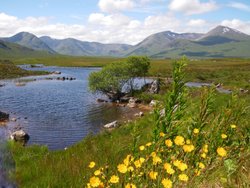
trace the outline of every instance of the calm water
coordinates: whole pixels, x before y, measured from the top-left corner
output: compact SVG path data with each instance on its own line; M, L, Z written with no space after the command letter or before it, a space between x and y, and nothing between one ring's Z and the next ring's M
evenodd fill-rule
M110 103L97 103L96 99L101 97L94 95L88 91L88 76L93 71L97 71L100 69L94 68L73 68L46 67L42 68L35 68L35 70L57 71L61 71L62 75L52 75L31 77L27 77L16 80L1 80L0 82L7 84L3 87L0 87L0 109L10 114L11 118L18 118L16 122L12 122L6 127L0 127L0 138L8 135L10 130L18 125L30 135L30 139L28 144L37 144L46 145L51 149L62 149L75 143L83 138L90 133L96 133L100 131L105 124L118 119L121 119L128 114L134 113L139 110L125 107L118 107ZM72 81L50 80L46 80L45 78L62 77L75 77L77 79ZM16 86L15 82L21 81L22 82L26 81L26 86ZM32 81L30 80L36 79L36 81Z

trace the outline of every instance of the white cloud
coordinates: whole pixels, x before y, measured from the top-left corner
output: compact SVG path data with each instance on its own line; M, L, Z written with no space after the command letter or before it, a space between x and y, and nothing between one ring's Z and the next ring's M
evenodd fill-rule
M98 25L111 26L119 26L126 25L130 23L130 18L127 17L127 16L120 14L113 14L105 16L104 14L100 13L93 13L89 16L88 21L89 23Z
M99 0L98 5L101 10L101 11L110 13L122 11L131 9L135 7L135 4L133 0Z
M250 13L250 6L247 5L239 2L232 2L228 4L228 6L234 8L246 11L249 11Z
M225 20L221 22L221 25L227 26L238 30L250 35L250 21L244 21L237 19L234 19L230 20Z
M0 37L6 37L11 36L19 32L24 31L30 32L38 36L42 36L44 35L59 39L68 38L75 38L84 41L93 41L105 43L118 43L137 44L150 35L158 32L171 30L170 31L181 33L188 32L200 32L204 33L220 24L234 28L246 33L250 34L250 21L242 21L237 19L229 20L225 20L222 22L210 22L200 19L179 19L170 13L146 17L144 20L138 20L119 13L108 14L98 13L94 13L89 16L88 21L85 25L75 24L52 23L51 18L41 17L30 17L22 19L4 13L0 13Z
M192 27L196 26L194 27L202 27L206 25L207 23L205 20L201 19L192 19L188 21L187 25Z
M213 1L211 0L207 2L200 2L200 0L171 0L171 1L168 7L170 9L168 10L182 12L187 15L197 14L201 14L203 13L212 11L217 9L218 8L217 4Z

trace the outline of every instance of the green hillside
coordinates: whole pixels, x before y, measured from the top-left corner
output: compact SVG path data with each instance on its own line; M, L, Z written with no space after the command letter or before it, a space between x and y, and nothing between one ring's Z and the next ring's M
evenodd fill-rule
M0 39L0 59L10 59L26 57L43 57L51 56L53 55L48 52L42 51L36 51L32 49L16 44L2 41Z

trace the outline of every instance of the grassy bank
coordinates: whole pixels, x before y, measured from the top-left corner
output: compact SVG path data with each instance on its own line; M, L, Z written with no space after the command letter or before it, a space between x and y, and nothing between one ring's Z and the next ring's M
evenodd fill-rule
M41 71L28 71L20 68L13 64L12 62L8 61L0 61L0 79L7 79L21 77L25 76L38 75L47 74L47 72Z
M208 82L223 83L223 84L231 87L234 86L246 88L249 88L250 59L232 59L223 58L221 59L197 59L191 60L187 67L186 72L187 72L186 81L193 81ZM13 59L14 64L43 64L49 66L54 65L58 66L81 67L100 67L104 66L109 63L116 62L123 60L122 58L100 57L79 57L59 56L54 57L36 58ZM171 69L173 60L169 59L152 59L150 71L150 76L169 77L171 76Z
M89 136L65 151L48 151L47 147L33 146L24 148L18 144L10 143L16 166L16 171L13 177L20 187L85 187L89 182L93 187L101 185L100 181L107 186L114 187L123 187L129 183L135 184L139 187L145 185L149 187L161 187L165 185L161 182L165 179L164 183L171 182L176 187L246 187L250 185L249 178L249 121L250 111L245 108L250 101L249 95L227 95L216 93L212 90L185 89L182 84L182 73L177 71L174 76L175 81L171 90L161 97L166 99L162 106L153 113L126 125L120 127L112 131L107 131L95 136ZM184 143L175 141L178 135L182 137L190 151L184 150ZM166 163L170 164L176 173L170 174L165 168ZM161 108L166 108L166 114L161 118L159 114ZM109 180L113 176L119 177L118 184L112 183L118 181ZM141 168L134 162L143 157L145 162L139 161ZM117 170L117 166L124 163L124 170ZM180 160L182 166L174 164L176 160ZM218 152L218 148L223 148L226 152ZM192 72L187 65L187 75ZM129 154L135 159L125 158ZM179 174L183 174L184 178L180 179ZM186 182L185 175L190 178ZM210 69L206 65L203 69ZM172 145L167 141L171 139ZM91 161L95 162L89 167ZM127 172L129 167L132 172ZM205 151L204 145L208 145ZM185 165L189 168L184 169Z

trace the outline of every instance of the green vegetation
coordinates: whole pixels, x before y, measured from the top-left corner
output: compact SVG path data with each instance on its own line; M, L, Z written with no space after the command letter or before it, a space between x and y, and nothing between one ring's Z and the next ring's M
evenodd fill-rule
M138 77L142 77L146 75L148 71L150 64L150 60L146 57L138 57L134 56L128 58L124 61L109 64L104 67L101 71L97 72L92 72L89 77L89 87L91 91L96 92L100 92L107 95L110 98L114 101L120 99L124 94L122 90L124 87L126 83L129 88L129 90L133 95L134 85L134 80Z
M1 61L0 59L0 79L5 79L21 77L25 76L38 75L47 74L47 72L41 71L28 71L20 68L15 65L9 61Z
M13 62L16 64L43 64L46 66L53 66L72 67L101 67L108 64L109 63L120 61L122 58L104 57L78 57L68 56L56 55L58 56L47 57L27 58L19 58L13 59Z
M172 88L163 98L166 98L165 102L159 105L155 112L133 122L122 126L112 131L105 131L95 136L91 135L64 151L50 151L45 147L37 146L23 147L17 144L10 143L14 159L16 163L16 171L13 177L20 187L84 187L91 180L91 185L99 185L101 181L106 184L111 184L110 178L114 175L119 177L119 182L125 184L130 183L152 187L163 186L162 181L166 183L172 182L173 186L188 187L248 187L250 183L248 178L250 165L249 160L249 119L250 113L246 106L250 101L249 95L231 95L219 94L212 90L187 89L183 87L183 61L175 65ZM185 69L189 80L192 66L196 75L199 71L210 70L216 70L216 66L210 66L213 62L206 62L199 66L196 62L192 62ZM240 72L233 62L227 66L228 71L235 69ZM161 61L156 63L167 66L162 72L170 70L170 66ZM128 170L127 164L133 167L134 171L123 173L124 169ZM118 173L117 166L122 163L126 163L121 167ZM160 111L164 107L165 115L161 116ZM97 169L104 177L99 177ZM168 172L172 170L176 172L172 175ZM218 73L223 72L222 68L218 69ZM118 180L114 176L112 182ZM218 64L226 65L225 61ZM249 63L245 62L246 67L249 67ZM151 71L156 71L153 65ZM143 157L145 160L136 161ZM137 163L142 163L140 168ZM117 187L115 183L112 187ZM131 160L133 155L134 161Z
M212 82L217 83L222 83L227 86L233 87L237 86L238 87L249 88L250 61L250 59L230 58L224 58L220 59L192 59L187 66L186 71L187 75L186 77L186 81ZM81 57L59 56L52 57L34 58L29 58L13 59L12 61L16 64L43 64L47 66L51 66L80 67L102 67L110 63L119 62L125 59L121 58L101 57ZM151 66L149 72L149 76L170 77L171 75L171 66L173 60L169 59L151 59Z
M27 57L31 58L42 57L48 57L53 56L51 53L43 51L36 51L32 49L16 44L2 41L0 39L0 59L9 59L22 58Z

